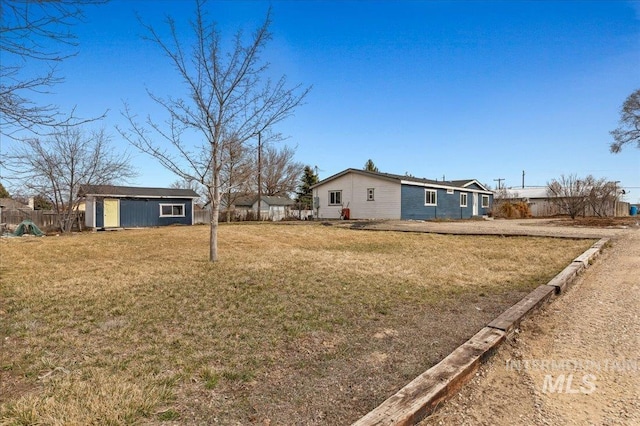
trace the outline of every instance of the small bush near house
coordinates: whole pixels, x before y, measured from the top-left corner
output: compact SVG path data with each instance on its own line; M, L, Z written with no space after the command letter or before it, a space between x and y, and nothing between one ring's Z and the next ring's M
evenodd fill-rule
M511 219L520 218L528 218L532 217L530 209L527 203L522 201L499 201L494 204L494 207L492 212L492 216L498 218L507 218Z

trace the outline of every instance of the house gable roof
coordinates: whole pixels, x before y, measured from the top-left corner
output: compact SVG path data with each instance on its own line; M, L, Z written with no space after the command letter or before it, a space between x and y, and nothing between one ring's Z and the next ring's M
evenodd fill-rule
M82 185L77 193L81 196L94 196L111 197L152 198L199 198L199 195L194 191L190 189L166 188L131 187L124 186L104 185Z
M473 184L477 184L482 189L479 191L490 193L491 191L486 188L476 180L472 179L449 181L441 181L422 178L417 178L412 176L375 172L350 168L331 176L319 182L311 187L312 189L348 174L353 173L394 182L401 184L425 186L432 187L462 189L471 189L467 187Z
M33 210L29 206L22 203L11 198L0 198L0 207L3 207L9 209L14 209Z
M486 191L491 191L490 189L486 187L477 180L475 179L467 179L463 180L458 180L450 181L456 186L460 186L466 188L475 185L480 189Z

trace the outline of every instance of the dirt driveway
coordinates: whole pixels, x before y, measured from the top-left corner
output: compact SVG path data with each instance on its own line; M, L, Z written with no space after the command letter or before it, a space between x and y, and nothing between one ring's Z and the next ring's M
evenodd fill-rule
M520 329L455 397L419 425L544 425L557 424L580 425L640 425L640 232L636 225L626 229L587 229L579 231L589 235L602 233L615 237L613 246L562 296L522 323ZM558 234L569 236L577 230L556 228ZM513 221L509 221L513 227L522 226ZM547 225L541 224L539 229L547 229Z
M499 219L491 220L441 221L404 221L354 222L348 225L355 228L416 232L429 232L445 234L495 235L515 236L519 235L561 237L588 238L616 237L625 234L627 230L637 229L637 221L629 220L623 224L606 227L588 227L562 226L564 222L569 224L570 220L554 219L522 219L510 220Z

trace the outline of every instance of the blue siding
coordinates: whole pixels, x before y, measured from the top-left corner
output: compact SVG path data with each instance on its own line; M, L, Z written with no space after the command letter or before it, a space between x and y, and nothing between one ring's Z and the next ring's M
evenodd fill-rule
M479 203L478 201L479 207L479 215L487 215L490 213L492 205L493 205L493 194L489 194L489 207L487 208L482 208L482 199L483 193L478 195L479 199ZM488 194L483 194L485 195L487 195Z
M408 220L424 220L440 218L443 219L468 219L472 217L473 209L473 193L464 191L455 190L453 194L448 194L446 189L441 189L425 188L420 186L402 185L401 192L401 219ZM437 190L437 206L425 206L425 189ZM482 209L482 194L478 194L478 215L483 215L488 214L492 201L492 197L490 194L490 199L489 208ZM460 207L460 192L467 192L467 207Z
M152 198L148 199L142 198L121 198L119 203L120 223L120 227L139 227L162 226L175 224L192 225L192 211L193 205L191 199L162 199ZM160 204L185 204L185 217L160 217ZM100 228L104 227L104 208L103 199L96 199L95 220L96 228Z
M120 227L135 227L164 226L174 224L178 224L191 225L192 213L192 204L191 199L148 199L126 198L120 200ZM160 204L185 204L185 217L160 217Z

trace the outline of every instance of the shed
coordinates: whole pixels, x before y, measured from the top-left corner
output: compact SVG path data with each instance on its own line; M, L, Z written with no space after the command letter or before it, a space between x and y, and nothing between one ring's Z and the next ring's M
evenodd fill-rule
M163 226L176 224L189 225L193 224L194 201L200 197L195 191L189 189L133 187L106 185L82 185L78 195L85 198L85 225L93 229Z
M493 200L493 192L474 179L447 181L440 181L386 173L374 172L350 168L323 180L312 187L314 199L314 215L321 219L335 219L348 216L353 219L389 219L422 220L442 218L453 219L465 219L487 215L490 211Z
M282 220L289 216L291 206L295 203L291 199L279 196L260 196L260 204L261 218L276 221ZM257 217L258 207L258 195L249 195L247 196L240 197L234 202L233 206L237 215L241 218L245 218L250 211Z

